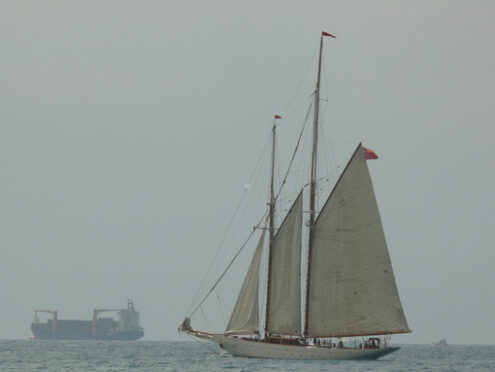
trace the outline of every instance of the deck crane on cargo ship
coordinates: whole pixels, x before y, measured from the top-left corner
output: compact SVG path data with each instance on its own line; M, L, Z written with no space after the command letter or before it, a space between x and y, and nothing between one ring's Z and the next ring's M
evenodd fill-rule
M35 310L35 317L34 319L35 323L39 323L39 319L38 314L40 312L48 313L52 314L53 318L52 325L52 334L55 334L56 332L57 318L57 311L55 310L42 310L39 309Z
M96 326L98 318L98 314L104 312L119 312L123 310L121 309L94 309L93 312L92 331L92 335L95 336L96 334Z

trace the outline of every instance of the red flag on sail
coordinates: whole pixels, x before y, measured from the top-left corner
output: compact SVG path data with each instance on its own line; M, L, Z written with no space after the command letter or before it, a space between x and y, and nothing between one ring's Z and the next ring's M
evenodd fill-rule
M365 155L365 159L367 160L378 159L378 157L375 152L369 149L365 148L363 148Z
M281 119L282 117L281 116L276 114L275 117L275 119Z
M322 36L328 36L334 38L335 38L337 37L333 35L324 31L322 31Z

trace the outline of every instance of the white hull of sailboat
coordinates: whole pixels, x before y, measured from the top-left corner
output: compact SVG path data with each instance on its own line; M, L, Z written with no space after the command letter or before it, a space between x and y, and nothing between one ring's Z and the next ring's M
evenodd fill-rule
M392 347L368 349L346 348L333 348L318 346L303 346L276 344L238 338L217 334L213 334L206 336L199 335L192 332L191 334L204 339L218 343L220 347L235 356L241 357L260 358L289 359L311 359L334 360L347 360L376 359L399 349L398 347Z

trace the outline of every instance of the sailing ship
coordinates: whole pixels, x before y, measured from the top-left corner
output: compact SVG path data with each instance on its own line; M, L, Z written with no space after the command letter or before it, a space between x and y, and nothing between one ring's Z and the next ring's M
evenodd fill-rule
M375 359L400 349L386 344L391 334L410 332L398 293L366 159L377 158L372 151L358 145L320 211L316 212L315 199L317 188L317 156L321 68L323 40L332 34L321 32L317 81L314 96L313 140L309 189L309 221L306 225L308 232L305 303L301 297L303 217L303 190L299 193L278 229L275 228L274 219L276 200L273 181L275 156L272 150L268 228L261 228L262 232L226 329L224 333L213 333L193 329L188 316L179 326L179 330L197 338L214 342L235 356L263 358L314 359ZM260 326L259 299L261 260L266 232L268 232L268 252L266 300L264 327ZM275 145L276 120L281 117L276 115L273 124L273 149ZM222 274L208 294L213 290L223 276Z

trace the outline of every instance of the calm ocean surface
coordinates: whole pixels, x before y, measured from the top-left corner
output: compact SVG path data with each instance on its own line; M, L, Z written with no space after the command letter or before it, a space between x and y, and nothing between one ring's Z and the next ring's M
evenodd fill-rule
M271 360L236 358L229 355L214 345L187 341L139 341L133 342L111 341L62 341L4 340L0 342L0 371L113 371L272 371L410 371L495 371L495 346L459 346L433 347L425 345L404 345L401 350L376 361L315 361Z

